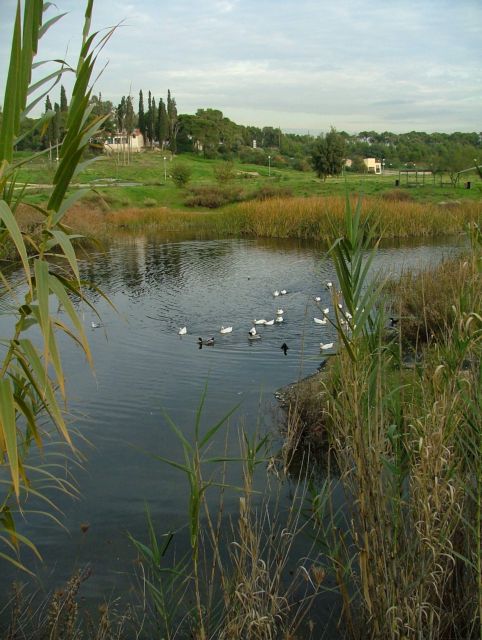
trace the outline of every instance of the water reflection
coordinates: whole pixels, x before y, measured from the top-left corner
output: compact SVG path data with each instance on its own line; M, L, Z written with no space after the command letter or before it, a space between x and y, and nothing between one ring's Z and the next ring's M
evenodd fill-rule
M323 247L300 241L256 240L225 240L166 242L151 236L113 242L104 253L94 253L81 264L83 277L93 280L111 299L117 311L95 292L88 292L100 312L105 328L89 333L96 366L94 378L72 344L62 344L73 415L78 416L74 423L93 444L80 480L82 500L77 504L61 499L70 536L48 521L30 522L24 531L36 539L51 574L42 576L49 586L69 576L73 561L94 563L94 577L87 583L85 594L94 599L114 583L126 589L133 552L127 542L126 531L142 538L145 525L144 506L149 503L155 521L165 529L183 526L187 499L185 486L169 467L160 464L147 453L179 459L179 447L166 423L165 410L188 436L192 433L194 417L207 380L208 392L201 425L204 430L235 405L241 403L231 423L242 421L248 432L270 430L278 412L272 393L277 389L315 371L320 362L319 341L330 342L336 338L331 327L315 325L312 317L331 302L324 281L335 281L335 273ZM381 247L373 269L395 273L407 266L418 268L460 250L461 242ZM290 293L283 297L284 323L270 327L260 327L261 340L254 342L247 338L254 317L274 318L280 303L271 292L285 287ZM198 337L216 336L214 347L198 349ZM223 434L213 446L213 455L225 451ZM235 452L237 439L235 428L226 445ZM219 335L221 324L234 326L232 334ZM87 328L95 317L84 308L84 320ZM6 335L6 319L0 318L0 335ZM189 333L180 339L177 328L186 325ZM81 534L80 524L90 522L88 535ZM313 302L313 295L321 295L319 307ZM286 354L280 347L287 344Z

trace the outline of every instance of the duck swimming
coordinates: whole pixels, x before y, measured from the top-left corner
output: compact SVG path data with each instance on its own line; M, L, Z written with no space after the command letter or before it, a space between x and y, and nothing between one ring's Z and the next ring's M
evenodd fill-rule
M179 329L178 334L181 335L186 335L187 333L187 327L185 326L180 328Z
M276 323L282 323L284 320L282 315L278 315L275 320Z
M264 322L265 327L266 326L270 326L274 325L274 319Z
M264 325L266 324L266 320L264 319L258 319L260 320L254 319L253 322L256 325Z
M199 337L198 339L198 343L200 347L204 345L205 346L213 346L215 342L214 337L213 337L206 339Z
M315 317L313 319L315 323L323 325L327 324L327 318L325 317L322 319Z
M233 331L233 327L232 326L228 327L221 326L220 333L223 334L227 334L232 332Z
M254 326L248 331L250 332L248 332L250 336L255 336L257 333L256 328Z
M328 350L333 348L334 344L333 342L331 343L326 343L320 342L320 350Z
M287 355L287 351L289 348L287 344L285 343L283 343L280 348L282 349L280 350L283 350L285 356Z

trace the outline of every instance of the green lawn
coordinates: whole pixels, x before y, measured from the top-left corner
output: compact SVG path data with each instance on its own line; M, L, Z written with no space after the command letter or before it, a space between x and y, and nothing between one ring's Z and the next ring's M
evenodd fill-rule
M164 179L164 153L146 151L140 154L132 155L130 164L125 166L113 157L102 156L76 177L73 182L92 185L113 209L126 207L161 206L177 209L187 209L184 203L186 192L174 185L169 174L173 163L189 164L192 174L188 187L207 186L217 186L214 175L214 168L223 160L209 160L193 154L183 154L172 159L170 154L166 154L166 163L167 180ZM383 176L351 174L347 172L344 176L329 178L324 182L316 177L313 172L302 172L287 168L271 168L271 176L266 166L244 164L234 161L234 167L238 175L228 186L240 189L248 196L266 186L287 188L294 196L302 197L344 194L347 188L351 192L375 195L394 189L398 173ZM464 176L459 187L433 185L431 177L427 176L425 185L407 185L402 175L400 190L409 193L414 200L434 202L465 199L478 200L482 198L482 182L476 174ZM55 163L50 164L47 157L42 157L19 170L18 181L41 185L51 183L55 169ZM100 179L138 183L142 186L96 186L95 182ZM46 200L46 190L32 188L30 199L37 204ZM466 180L471 180L472 187L469 191L463 185Z

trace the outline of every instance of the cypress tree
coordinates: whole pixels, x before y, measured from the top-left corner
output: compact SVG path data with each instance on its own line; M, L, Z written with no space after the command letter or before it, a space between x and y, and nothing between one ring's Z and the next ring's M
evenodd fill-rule
M144 109L143 93L140 89L139 96L138 119L138 126L143 136L145 143L146 141L146 121Z
M122 96L121 101L116 109L116 113L117 127L119 132L123 132L125 127L126 107L126 100L125 96Z
M169 146L172 152L172 153L176 153L176 138L178 130L178 123L177 108L175 99L171 97L170 89L168 90L167 101L167 111L169 131Z
M68 105L67 98L64 86L62 85L61 84L60 95L60 111L65 113L68 109Z
M160 147L164 148L165 144L168 139L169 133L169 126L167 113L166 106L162 98L159 100L158 115L158 128L157 135L159 142Z
M153 137L152 104L152 97L150 89L148 95L148 106L147 111L145 117L145 121L146 135L149 141L151 148L152 148Z
M45 133L44 140L44 144L45 148L51 147L53 142L54 127L53 123L53 119L51 118L48 123ZM45 113L52 111L52 106L49 95L47 95L45 103Z

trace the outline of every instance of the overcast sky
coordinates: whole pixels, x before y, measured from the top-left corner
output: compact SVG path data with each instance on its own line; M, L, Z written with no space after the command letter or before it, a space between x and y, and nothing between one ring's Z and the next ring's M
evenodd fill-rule
M193 113L199 108L215 107L237 123L313 132L326 131L331 125L351 133L366 130L402 132L411 131L482 131L482 0L195 0L136 0L126 3L115 0L95 0L93 28L105 27L123 21L100 57L99 68L109 62L95 89L115 104L131 89L137 110L138 89L151 90L156 99L166 96L168 87L176 99L179 113ZM66 57L73 62L80 42L85 3L80 0L55 0L59 11L70 12L44 37L39 59ZM0 87L2 96L15 0L1 0L6 15L0 26ZM58 101L58 87L52 93L52 101ZM72 83L66 79L64 83L68 93Z

